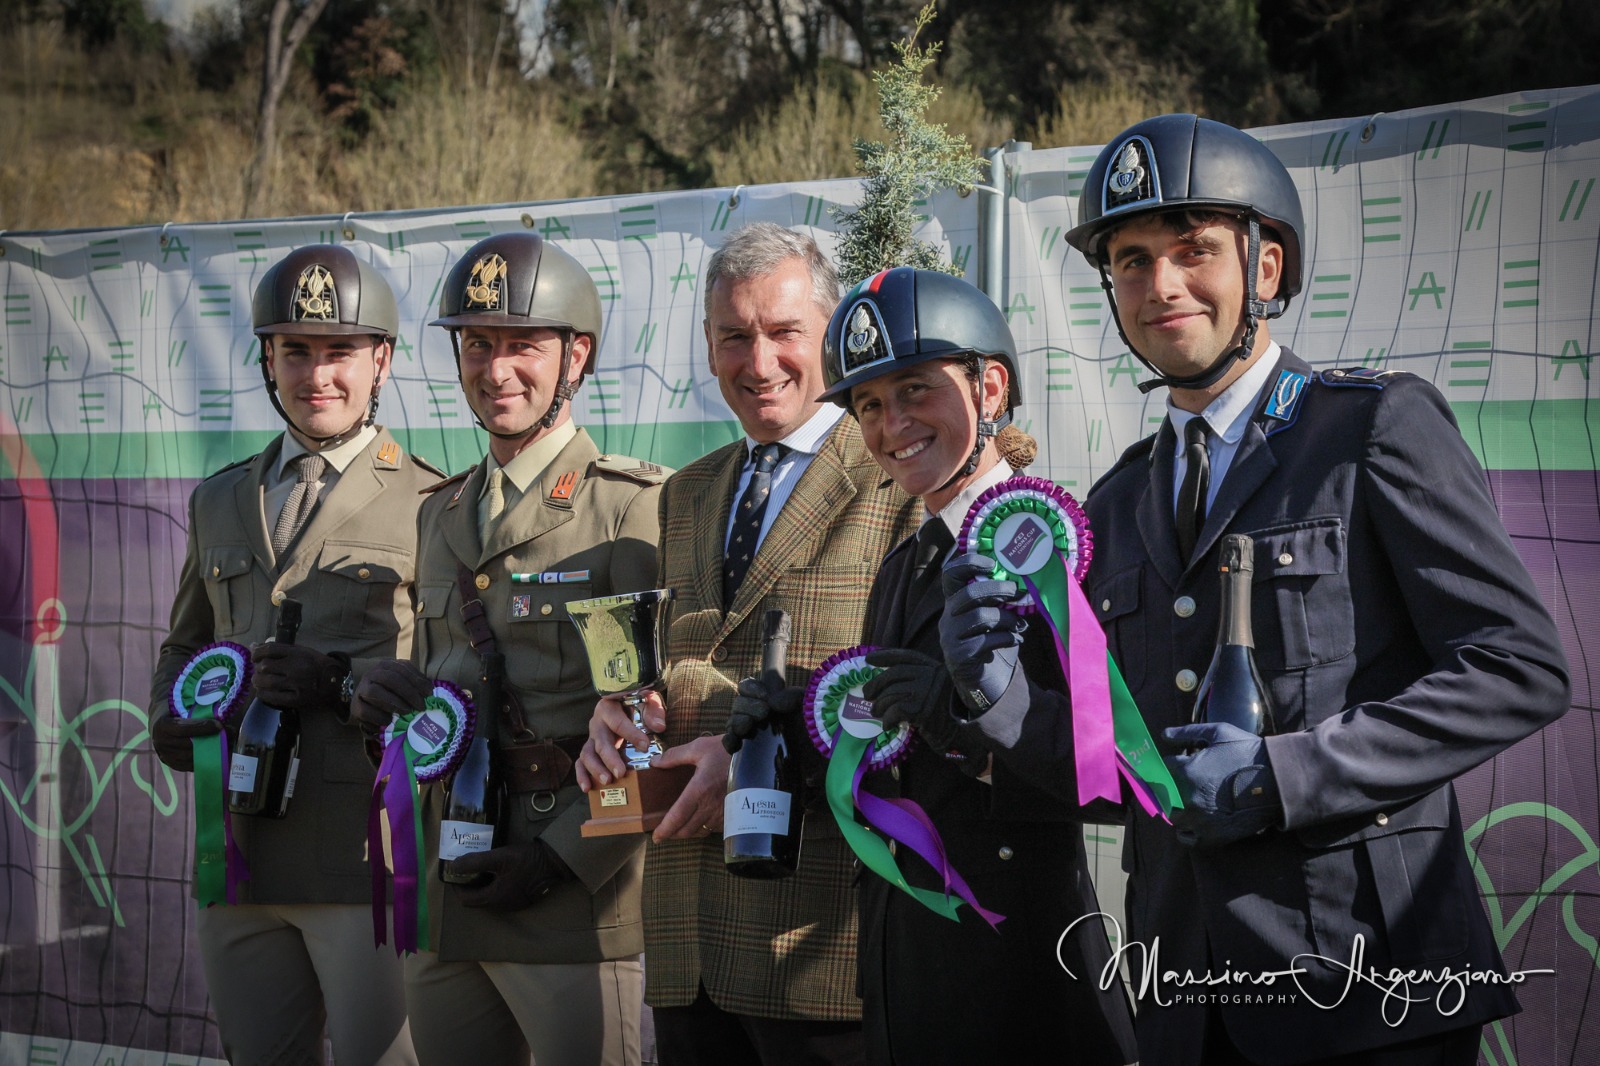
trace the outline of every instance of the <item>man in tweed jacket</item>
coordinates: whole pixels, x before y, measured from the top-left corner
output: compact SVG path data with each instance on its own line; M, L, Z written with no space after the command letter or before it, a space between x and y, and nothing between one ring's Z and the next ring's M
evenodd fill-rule
M783 881L748 880L730 875L723 866L720 829L729 761L721 741L739 681L759 672L759 626L767 609L782 608L792 616L788 682L800 686L822 659L860 641L867 594L882 556L916 526L914 502L885 479L868 454L852 421L839 419L839 409L820 405L822 337L838 293L835 273L811 240L771 224L755 224L736 232L713 257L706 272L706 328L710 365L748 437L705 456L667 480L661 499L660 584L677 593L667 637L666 699L649 703L645 719L668 746L658 765L693 765L694 779L654 834L645 866L646 1001L652 1006L662 1066L705 1063L863 1062L851 853L824 809L808 815L799 870ZM773 441L788 447L772 474L771 497L753 557L730 602L724 592L732 511L752 478L752 450ZM604 785L623 770L616 739L644 742L617 701L603 700L597 710L579 767L581 783Z

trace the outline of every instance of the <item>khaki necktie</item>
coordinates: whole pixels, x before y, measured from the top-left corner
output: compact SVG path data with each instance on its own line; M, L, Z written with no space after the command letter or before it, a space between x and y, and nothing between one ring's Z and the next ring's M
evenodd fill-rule
M318 501L317 486L327 465L326 459L319 455L303 454L290 461L296 467L297 479L280 513L272 535L271 543L275 556L281 558L309 519Z
M484 518L480 531L480 542L482 547L486 548L494 532L497 523L505 508L504 486L505 476L503 468L497 467L489 470Z

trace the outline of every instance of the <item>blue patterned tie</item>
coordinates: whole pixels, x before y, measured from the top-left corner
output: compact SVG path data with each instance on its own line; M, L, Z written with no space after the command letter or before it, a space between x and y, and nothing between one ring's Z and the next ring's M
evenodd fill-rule
M724 607L731 606L737 591L748 571L759 544L761 530L770 494L772 472L790 449L779 443L757 445L753 452L754 470L746 490L736 507L725 557L724 576Z

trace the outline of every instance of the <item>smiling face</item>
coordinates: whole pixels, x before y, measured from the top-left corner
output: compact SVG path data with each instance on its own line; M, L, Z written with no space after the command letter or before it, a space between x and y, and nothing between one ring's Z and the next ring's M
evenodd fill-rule
M804 424L821 406L817 399L823 391L822 342L832 308L821 309L814 300L810 272L804 260L791 257L767 274L746 278L721 277L716 281L705 326L711 371L717 376L723 395L747 434L763 444L781 440Z
M268 376L276 383L279 399L299 440L314 451L318 440L345 435L365 422L373 390L387 380L391 344L371 335L318 335L278 334L263 336L263 351Z
M502 464L549 431L537 424L551 406L559 376L563 339L561 332L545 327L510 327L470 325L460 329L460 380L469 405L490 433L490 449ZM580 380L591 348L587 334L574 336L568 381L575 384ZM564 404L554 424L558 426L571 419L570 404Z
M1222 354L1239 345L1244 331L1246 228L1234 218L1216 216L1191 227L1170 214L1139 217L1119 226L1107 239L1106 252L1115 291L1119 319L1130 345L1168 377L1187 378L1206 372ZM1257 297L1265 301L1276 295L1283 262L1281 244L1263 237L1260 248ZM1245 360L1207 392L1219 393L1249 365ZM1270 343L1265 321L1259 324L1254 349L1257 355Z
M851 388L851 400L865 443L875 460L905 492L922 498L929 511L938 512L971 480L993 467L997 454L990 440L975 471L951 482L971 455L977 435L977 411L974 384L959 361L939 359L876 377ZM1000 407L1007 382L1007 369L999 360L987 360L980 390L986 412L992 415Z

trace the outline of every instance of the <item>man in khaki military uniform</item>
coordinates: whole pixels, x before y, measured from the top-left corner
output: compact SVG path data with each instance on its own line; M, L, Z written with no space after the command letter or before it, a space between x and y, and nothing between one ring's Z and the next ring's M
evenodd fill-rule
M286 818L233 817L232 828L250 869L236 906L217 905L198 912L198 932L207 983L227 1057L238 1065L322 1062L324 1026L340 1064L415 1064L406 1022L399 959L373 946L366 839L367 806L374 775L347 710L352 683L374 662L410 653L412 637L411 587L419 490L437 479L437 471L408 455L374 420L398 325L395 298L381 275L341 246L319 245L297 249L267 272L255 294L252 316L269 396L289 429L260 453L204 480L190 499L187 551L168 635L161 648L152 689L152 744L164 764L185 772L193 769L192 738L218 732L215 720L172 717L169 701L173 682L192 654L215 639L251 644L257 695L300 714L301 764ZM297 644L272 644L276 600L281 594L302 602L304 614Z
M792 617L788 681L799 686L825 657L860 642L867 596L883 555L915 528L920 515L914 500L888 481L839 407L821 404L823 336L839 290L835 273L812 240L767 222L737 230L713 256L706 271L705 324L710 367L747 435L675 473L662 491L662 583L677 592L666 647L666 703L652 693L647 719L669 746L659 764L695 766L693 781L654 834L645 869L647 988L662 1066L864 1062L856 971L857 931L851 852L826 809L807 813L799 870L784 880L751 881L727 873L719 834L730 758L722 739L732 711L756 702L737 696L740 680L759 673L761 623L767 609L782 608ZM643 743L624 707L610 698L597 708L579 774L603 787L623 769L614 738ZM765 450L776 447L765 511L752 532L738 528ZM730 575L728 565L745 554L735 542L750 537L748 570ZM797 710L799 691L791 688L785 708Z
M471 470L444 483L422 506L416 600L419 628L413 663L390 663L365 678L353 710L372 728L419 707L436 678L471 689L478 681L482 651L505 654L507 699L500 711L495 755L508 791L500 847L455 859L458 871L488 875L483 887L447 886L438 875L438 839L446 789L435 783L422 790L433 950L408 958L405 987L419 1056L424 1064L526 1064L530 1048L540 1066L638 1063L642 988L639 894L643 840L637 836L584 839L578 834L588 808L571 774L595 700L586 654L564 606L568 601L655 587L658 487L667 472L651 463L599 453L589 436L573 424L568 402L593 364L601 326L599 295L584 266L532 233L488 237L470 249L445 278L438 324L450 331L467 400L490 436L488 456Z

